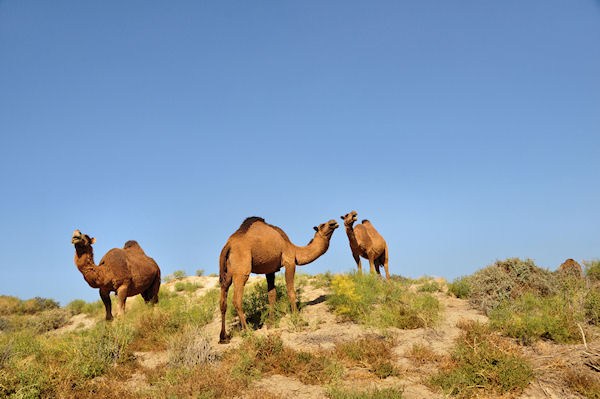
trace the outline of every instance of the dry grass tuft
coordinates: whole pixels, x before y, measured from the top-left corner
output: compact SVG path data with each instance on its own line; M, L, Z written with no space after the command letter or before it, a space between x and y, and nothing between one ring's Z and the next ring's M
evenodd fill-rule
M366 337L358 340L337 345L335 352L336 356L350 366L358 366L366 368L380 378L398 375L399 371L393 364L394 358L391 351L394 344L392 341L373 337Z
M436 363L440 363L446 360L446 357L435 352L429 348L422 345L414 344L410 350L406 353L406 357L410 359L413 363L418 364Z
M600 379L596 373L585 369L580 368L578 369L569 369L565 374L564 379L570 389L583 395L588 398L600 399Z

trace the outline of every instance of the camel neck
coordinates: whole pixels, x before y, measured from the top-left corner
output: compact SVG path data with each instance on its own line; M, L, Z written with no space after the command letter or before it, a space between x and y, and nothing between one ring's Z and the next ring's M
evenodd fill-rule
M296 252L296 265L304 265L312 262L326 252L328 248L329 244L329 239L325 238L320 234L318 232L308 245L301 247L295 246Z
M358 243L356 239L355 233L352 225L345 225L346 232L350 242L351 246L356 247L358 247Z
M99 284L99 273L94 261L93 249L90 246L89 248L81 247L76 246L75 260L75 264L80 272L82 273L84 278L89 285L93 288L98 288Z

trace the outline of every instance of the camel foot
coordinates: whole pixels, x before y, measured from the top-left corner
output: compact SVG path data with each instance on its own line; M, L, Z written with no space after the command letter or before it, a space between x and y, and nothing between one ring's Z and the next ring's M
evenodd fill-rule
M217 343L222 344L229 344L230 342L230 337L225 337L227 338L220 338L219 342Z

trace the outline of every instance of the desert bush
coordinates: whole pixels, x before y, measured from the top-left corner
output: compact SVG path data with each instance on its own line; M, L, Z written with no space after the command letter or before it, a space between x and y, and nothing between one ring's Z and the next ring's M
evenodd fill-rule
M335 387L328 390L327 395L331 399L402 399L403 390L396 388L386 388L378 389L380 388L371 389L363 391L351 391Z
M38 313L37 315L31 317L28 321L28 325L35 333L43 333L60 328L69 322L71 315L70 310L63 308L56 309L53 309Z
M468 298L471 294L471 290L468 277L464 276L456 278L453 282L448 284L448 292L454 294L458 298L464 299Z
M0 331L3 331L8 329L10 323L9 319L4 318L0 317Z
M104 374L110 366L118 362L125 362L133 358L128 346L134 337L134 330L128 325L117 320L112 323L102 323L96 328L81 333L82 337L76 344L75 352L76 354L72 366L79 376L84 379L91 378Z
M315 288L319 288L330 287L333 279L333 275L330 271L326 271L325 273L318 274L313 276L313 280L312 285Z
M493 394L502 395L510 393L518 394L528 385L534 375L531 365L521 358L513 344L500 337L490 334L487 326L474 322L463 324L464 331L458 340L450 358L430 380L432 385L441 389L445 394L465 398L477 397L482 394L488 395Z
M585 293L584 304L584 309L586 321L590 324L596 325L596 326L600 325L600 293L597 289L591 288Z
M79 314L83 312L83 309L86 304L87 303L83 300L79 299L75 299L68 303L66 307L68 309L75 315Z
M331 358L328 353L313 353L297 351L283 345L281 338L274 335L263 337L247 335L240 348L225 354L225 359L235 364L234 369L235 375L252 376L256 377L262 374L278 374L295 377L305 384L327 384L339 378L343 372L343 367L339 362Z
M580 332L576 323L584 319L583 314L576 308L570 299L560 295L554 295L550 297L538 297L530 292L516 299L504 302L489 314L491 326L509 336L517 339L524 344L529 344L537 339L544 338L553 340L560 343L573 342L580 339Z
M409 292L402 282L381 280L377 275L352 273L344 275L336 275L332 282L333 293L328 297L327 301L331 309L337 314L345 319L359 322L364 324L382 327L393 327L409 329L433 326L438 321L440 308L439 300L429 294Z
M191 368L200 364L212 362L217 358L208 338L197 326L186 325L180 333L173 336L168 339L167 349L169 354L169 362L172 367L186 367Z
M5 295L0 295L0 315L9 315L17 313L20 311L21 304L22 302L19 298Z
M173 272L173 275L174 279L181 279L187 276L186 272L183 270L177 270Z
M200 269L196 270L196 276L200 276L199 277L204 275L205 271L204 269Z
M24 301L21 305L21 312L27 314L32 314L46 310L58 308L59 307L59 303L52 299L37 297Z
M193 292L202 287L202 285L197 283L185 282L177 282L175 285L175 291L179 292L184 291L185 291L189 293Z
M255 328L260 328L269 320L269 306L267 285L266 281L261 281L251 286L247 287L244 293L242 305L247 323ZM285 283L281 279L276 279L275 284L275 288L277 296L274 308L274 322L276 326L283 316L287 314L291 311L291 307ZM232 302L232 295L230 294L228 298L228 316L232 318L237 316L237 312ZM303 307L300 299L302 290L295 286L296 300L296 305L299 310Z
M548 296L557 293L557 286L553 274L547 270L537 267L531 259L522 260L518 258L510 258L503 261L498 261L494 264L478 271L468 278L471 294L470 300L473 305L487 313L505 301L515 299L526 292L530 292L540 296Z
M429 348L422 345L414 344L408 352L407 351L406 357L410 359L413 363L418 364L433 363L437 363L441 362L444 358L444 356L438 354Z
M584 263L584 273L587 278L593 282L596 282L600 281L600 259L595 259L597 260L586 261L582 262Z
M217 305L219 294L218 290L213 289L197 300L192 301L188 298L176 294L163 297L156 306L152 307L141 304L138 310L130 312L125 315L134 330L134 339L132 343L133 350L158 350L166 348L169 338L180 331L186 326L197 327L203 326L212 320Z
M600 380L596 374L596 373L582 369L569 369L565 375L565 381L569 387L571 389L587 398L594 399L600 399Z
M400 374L398 370L393 364L394 358L391 351L394 342L382 338L380 339L373 337L366 337L358 340L337 345L335 352L338 359L343 360L352 366L359 365L368 367L370 371L380 378L384 378Z
M427 293L439 292L442 290L441 286L435 281L427 281L418 287L417 290L419 292L429 292Z

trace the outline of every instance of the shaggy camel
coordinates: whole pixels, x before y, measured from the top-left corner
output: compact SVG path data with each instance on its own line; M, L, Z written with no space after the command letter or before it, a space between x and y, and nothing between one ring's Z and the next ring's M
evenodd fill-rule
M73 234L71 242L75 247L75 253L74 262L88 284L93 288L99 288L100 296L105 306L106 312L106 320L112 320L110 292L115 292L119 300L119 314L123 314L125 310L125 304L127 297L141 294L145 302L153 304L158 303L158 294L161 280L159 267L153 259L147 256L136 241L127 241L122 249L115 248L106 253L98 266L95 265L92 245L97 241L77 229Z
M390 278L388 267L388 250L387 245L384 239L368 220L364 220L354 228L353 225L357 220L357 212L353 211L341 217L344 222L345 228L347 233L352 254L357 264L359 273L362 273L361 261L360 257L368 259L370 264L370 273L376 271L380 276L380 266L384 266L386 274L386 279Z
M221 291L220 306L222 317L222 326L220 336L220 343L228 342L225 327L225 318L227 306L227 296L230 285L234 283L234 291L233 304L238 314L242 328L248 328L242 306L242 301L244 286L251 272L266 275L268 291L270 323L273 318L273 310L276 299L275 282L275 273L285 266L285 277L288 295L293 312L297 311L294 287L294 278L296 265L304 265L312 262L327 251L332 234L339 225L334 219L313 228L316 232L313 239L305 247L299 247L293 244L283 230L278 227L268 224L260 217L246 218L237 231L230 236L220 254L220 279Z

